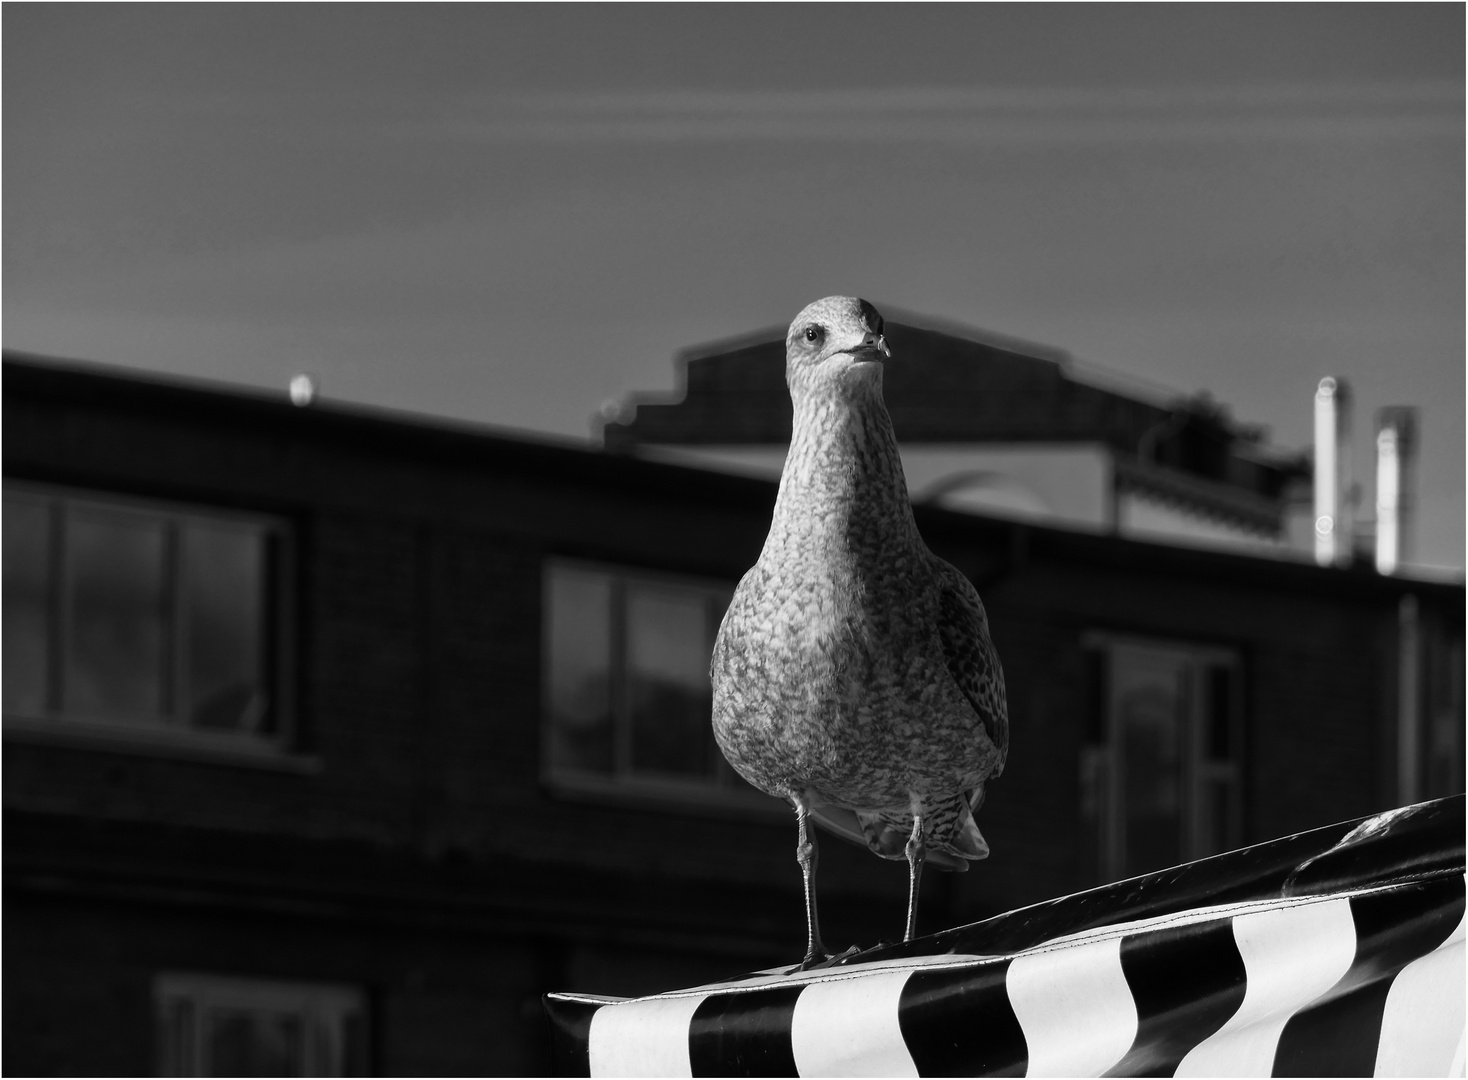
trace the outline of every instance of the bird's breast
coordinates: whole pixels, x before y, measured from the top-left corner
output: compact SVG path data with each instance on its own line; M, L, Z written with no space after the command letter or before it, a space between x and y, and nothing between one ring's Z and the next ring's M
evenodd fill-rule
M720 746L736 770L757 786L776 795L809 789L840 805L904 804L915 776L944 789L958 790L963 761L930 760L934 730L958 723L968 709L942 664L941 646L926 631L933 619L930 600L921 588L905 596L886 595L884 583L839 575L792 576L769 564L756 566L741 584L724 625L714 659L714 730Z
M855 585L817 579L804 580L782 595L774 608L771 642L777 650L812 663L859 649L869 635L863 619Z
M826 728L864 723L873 713L871 706L891 689L919 695L934 683L933 673L924 669L929 652L906 620L923 623L924 596L897 593L890 582L864 577L850 560L826 559L819 568L801 564L759 564L740 588L721 636L725 678L715 671L716 693L722 683L740 682L739 694L749 702L751 722L781 723L783 717L798 716L813 727Z

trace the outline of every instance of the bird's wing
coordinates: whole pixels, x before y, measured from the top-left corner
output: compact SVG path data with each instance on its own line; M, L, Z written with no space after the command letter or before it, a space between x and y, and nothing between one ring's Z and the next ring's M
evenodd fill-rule
M991 776L998 776L1003 768L1009 741L1009 728L1004 677L998 656L991 641L985 610L974 586L956 567L934 556L939 575L940 594L939 631L948 670L965 696L977 713L986 733L998 752L998 763Z

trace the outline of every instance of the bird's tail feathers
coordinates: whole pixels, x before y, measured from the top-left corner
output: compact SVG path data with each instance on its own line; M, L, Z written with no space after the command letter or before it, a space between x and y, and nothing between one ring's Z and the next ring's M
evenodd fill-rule
M967 871L968 862L988 857L989 849L973 818L969 798L957 796L931 812L925 863L940 869L956 872ZM881 857L893 860L905 860L912 819L910 815L900 811L852 811L830 806L821 806L811 810L812 817L826 829L851 842L862 844Z
M985 781L979 781L969 795L968 804L971 815L977 813L984 803L986 794ZM990 778L999 774L995 772L990 774Z
M866 847L883 858L906 861L905 847L910 833L910 819L906 827L892 821L884 820L880 812L853 811L828 805L821 805L810 809L811 818L824 829L849 842ZM930 847L924 863L945 870L959 872L967 870L967 859L934 847Z
M965 811L959 824L950 838L948 843L953 852L967 860L976 860L986 858L989 854L989 846L979 830L974 819L965 806Z

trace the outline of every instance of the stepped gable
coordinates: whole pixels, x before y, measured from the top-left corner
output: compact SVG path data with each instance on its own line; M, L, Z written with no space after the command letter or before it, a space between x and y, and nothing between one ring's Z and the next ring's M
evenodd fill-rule
M1209 480L1270 500L1278 499L1291 479L1309 475L1305 459L1259 446L1257 436L1233 424L1220 409L1198 399L1165 405L1074 379L1062 358L1041 356L907 323L887 321L885 334L893 355L884 374L884 394L899 441L905 445L928 443L1099 443L1116 452L1119 461L1144 466L1127 470L1138 486L1153 487L1146 475L1161 470ZM633 394L626 397L620 418L603 424L605 448L622 452L640 444L709 445L787 444L791 434L791 407L784 381L784 335L775 329L745 338L685 351L677 358L683 387L682 395Z
M884 394L899 438L906 442L1103 441L1122 448L1169 415L1166 409L1070 380L1059 362L936 331L888 321L885 332L894 357L884 374ZM632 395L629 401L636 414L627 422L609 422L604 429L605 445L613 450L640 443L718 444L785 443L790 437L791 408L784 380L784 338L773 331L765 339L688 351L679 357L685 391L680 399L670 401L654 395Z

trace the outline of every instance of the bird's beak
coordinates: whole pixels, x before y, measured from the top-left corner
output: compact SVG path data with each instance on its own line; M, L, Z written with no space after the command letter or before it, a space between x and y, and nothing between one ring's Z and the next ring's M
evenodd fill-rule
M885 341L884 335L872 332L865 334L862 344L852 351L859 359L878 362L882 362L891 356L890 351Z

